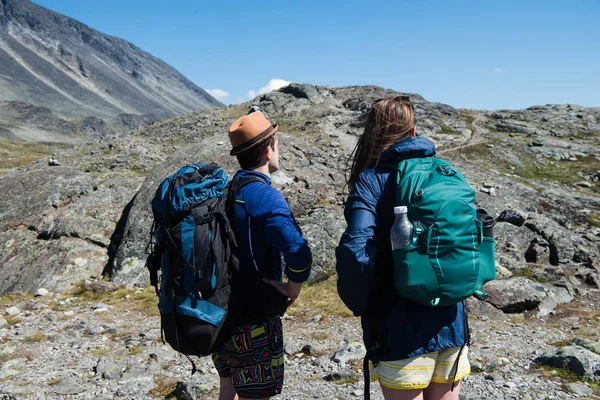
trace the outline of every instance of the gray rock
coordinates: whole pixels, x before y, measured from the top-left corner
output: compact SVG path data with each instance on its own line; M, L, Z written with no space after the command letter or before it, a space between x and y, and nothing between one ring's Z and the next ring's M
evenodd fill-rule
M334 355L331 360L337 363L344 364L351 360L359 360L363 358L366 354L366 350L364 346L361 342L348 342L338 349Z
M299 353L303 347L303 344L297 339L291 335L284 335L284 349L285 353L289 355Z
M97 335L101 334L105 331L104 327L97 325L99 326L95 326L87 328L86 333L89 335Z
M96 312L99 312L108 311L114 307L111 306L106 304L100 303L90 306L92 307L90 308Z
M2 327L6 325L8 325L7 321L1 316L0 317L0 327Z
M14 306L12 306L5 309L5 313L10 316L16 316L20 314L21 314L21 310L18 308Z
M309 317L308 320L310 322L318 323L319 322L322 320L322 315L314 315L316 316Z
M161 336L161 332L160 328L156 328L148 331L143 334L144 339L150 341L156 341L160 340Z
M2 367L0 370L0 380L3 380L10 377L13 377L20 374L20 371L16 369L12 369L7 367Z
M356 372L349 370L340 370L327 375L323 378L327 381L338 381L348 379L352 379L356 377Z
M12 354L16 352L19 348L19 343L16 341L10 341L3 344L0 344L0 357L4 357Z
M85 392L86 390L74 377L68 377L63 379L57 384L53 387L52 392L61 395L73 395Z
M47 289L43 288L40 288L36 291L35 296L36 297L44 297L49 295L49 291Z
M586 379L593 379L594 376L600 375L600 355L578 346L567 346L546 353L534 360L536 363L570 370Z
M181 381L177 381L175 390L169 394L168 398L174 398L178 400L195 400L210 392L212 390L208 386L200 384L194 384L187 382Z
M587 181L581 181L574 184L577 186L585 188L591 188L593 187L592 183L591 183Z
M504 280L497 280L489 282L483 287L488 296L483 299L496 307L507 313L516 313L528 310L536 309L543 300L553 295L554 291L552 287L545 284L535 282L523 277L517 277Z
M313 103L317 104L322 103L324 99L315 86L308 84L299 84L293 83L289 85L278 90L281 91L279 92L292 94L294 97L307 99Z
M559 287L554 287L548 294L548 295L538 306L538 316L543 317L548 315L552 313L556 307L560 304L568 303L572 301L573 297L567 289Z
M116 380L121 378L124 368L124 366L116 361L110 357L101 357L98 361L94 369L95 373L105 379L112 380Z
M594 394L594 390L588 386L580 382L572 382L564 385L566 390L570 393L572 393L578 396L590 396Z
M600 355L600 342L587 339L579 338L575 338L573 342L576 345L582 347L599 355Z
M480 300L473 296L467 299L466 303L469 314L473 315L477 317L481 320L504 320L508 318L505 313L495 307L489 303L485 301Z
M496 219L497 222L506 222L519 227L523 226L527 218L527 215L528 214L513 210L504 210Z

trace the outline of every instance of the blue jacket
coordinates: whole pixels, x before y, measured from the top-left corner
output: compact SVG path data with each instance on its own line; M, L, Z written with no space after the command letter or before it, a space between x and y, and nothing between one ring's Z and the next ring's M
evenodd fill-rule
M361 317L364 340L371 359L375 361L387 361L404 359L435 351L465 345L465 316L462 303L446 307L430 307L417 304L399 297L393 287L393 265L389 233L394 220L393 209L395 201L395 176L389 168L379 166L363 171L358 177L346 201L344 213L348 227L342 236L336 251L339 295L350 310ZM397 164L403 159L428 157L435 155L435 146L428 139L420 137L410 137L393 145L382 154L379 164Z
M240 275L245 301L247 305L244 322L261 322L264 318L282 314L285 310L286 300L275 288L261 281L263 277L281 281L283 275L282 254L285 261L285 274L289 280L299 283L306 281L310 273L312 261L312 254L307 242L290 209L282 194L276 189L272 187L270 178L260 172L245 170L239 170L234 177L242 179L255 175L266 182L252 182L244 186L237 194L235 205L235 227L238 246L238 258L240 262Z

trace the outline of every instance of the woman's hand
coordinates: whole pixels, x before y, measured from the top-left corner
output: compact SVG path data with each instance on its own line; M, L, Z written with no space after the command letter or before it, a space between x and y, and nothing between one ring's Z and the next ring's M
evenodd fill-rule
M302 287L302 283L298 283L290 281L286 282L283 282L265 278L262 278L264 282L274 287L284 296L288 299L287 306L288 308L297 299L300 293Z

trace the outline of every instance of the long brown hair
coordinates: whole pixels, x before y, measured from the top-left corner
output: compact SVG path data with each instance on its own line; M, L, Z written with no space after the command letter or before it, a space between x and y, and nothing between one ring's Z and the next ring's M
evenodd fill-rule
M395 143L409 136L416 123L413 105L408 96L397 96L397 97L375 100L368 115L364 132L358 140L357 144L349 158L348 163L349 176L346 181L350 190L363 170L376 166L383 152Z

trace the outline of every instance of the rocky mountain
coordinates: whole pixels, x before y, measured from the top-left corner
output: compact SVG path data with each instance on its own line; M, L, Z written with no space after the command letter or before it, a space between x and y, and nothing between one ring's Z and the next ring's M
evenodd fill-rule
M592 382L599 376L600 268L600 109L566 105L535 106L525 110L478 111L461 110L411 94L415 104L418 133L435 142L439 156L451 160L465 175L478 194L475 202L499 219L495 229L498 279L483 287L489 296L468 300L474 335L471 353L475 374L464 385L465 398L573 398L600 394L600 388ZM236 160L229 156L228 124L246 112L251 102L237 106L196 112L135 129L124 135L108 134L100 141L62 150L59 167L42 160L9 169L0 179L0 294L20 292L33 293L42 287L58 294L39 300L12 294L3 304L21 309L19 323L9 318L0 339L14 346L34 334L38 325L50 332L68 332L39 342L33 362L24 355L6 357L0 360L17 359L10 367L0 368L0 374L45 364L45 345L58 352L87 346L109 356L53 363L52 371L60 370L61 387L49 376L43 383L47 398L57 398L76 387L92 396L143 398L158 383L144 380L144 374L176 379L186 367L181 361L160 367L151 361L166 357L150 331L159 322L125 311L124 292L103 300L117 303L109 319L102 319L76 296L93 296L93 285L104 276L114 285L146 287L148 280L144 264L151 219L149 201L161 180L186 163L217 161L231 174L236 170ZM281 169L274 177L275 185L284 193L315 254L312 278L315 290L304 296L326 297L335 303L334 249L345 226L342 218L347 160L363 127L372 100L399 93L373 86L333 87L293 84L253 100L271 119L279 122ZM328 307L304 304L287 324L298 343L289 349L291 392L284 398L301 398L303 384L313 384L318 398L347 398L360 395L359 362L328 363L342 342L359 340L361 334L356 321ZM208 385L197 398L214 398L209 363L202 377L180 379L188 386ZM74 362L95 377L88 381L66 371ZM123 349L141 348L143 356L122 359ZM18 394L19 387L0 381L0 393L7 388ZM132 327L118 318L124 312L136 321ZM310 355L301 349L310 344L317 353ZM134 299L144 294L142 289L128 294ZM111 349L104 346L105 338L113 338ZM73 317L81 312L83 324ZM553 375L548 368L558 368Z
M160 119L204 109L222 106L222 104L167 64L124 40L101 33L73 19L46 9L28 0L1 0L0 8L0 138L46 141L58 141L57 132L65 136L62 141L67 141L77 134L84 137L87 132L101 133L105 126L98 122L90 123L89 118L101 118L107 124L119 127L119 121L127 120L129 115L145 116L144 118ZM58 122L49 126L37 122L46 119Z

